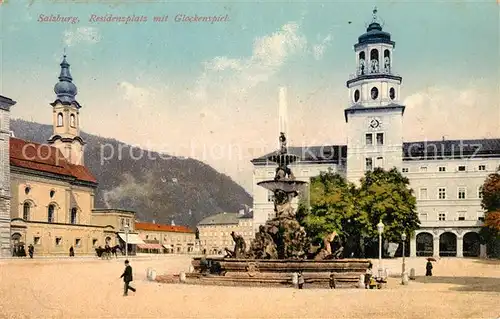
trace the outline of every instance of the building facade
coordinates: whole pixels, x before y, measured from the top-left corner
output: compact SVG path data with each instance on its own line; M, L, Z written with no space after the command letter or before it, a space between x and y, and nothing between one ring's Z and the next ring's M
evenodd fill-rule
M128 221L129 252L133 253L135 244L142 243L134 230L135 212L112 210L99 210L94 208L94 198L97 185L97 180L83 163L83 140L80 136L80 127L79 114L81 106L76 99L77 90L70 73L69 64L64 56L60 69L59 79L54 88L56 99L52 104L53 134L46 145L11 137L9 119L9 107L16 103L8 98L0 97L1 132L0 137L0 158L2 170L0 177L0 243L2 250L1 257L19 256L22 251L26 252L28 244L34 246L35 255L68 255L70 247L74 248L75 255L95 254L95 248L99 247L119 245L124 247L123 222Z
M410 256L475 256L484 255L484 248L479 243L478 233L485 217L481 205L481 186L488 175L500 167L500 139L417 141L404 143L402 131L405 106L400 103L402 77L393 72L393 53L395 45L390 34L384 31L374 14L373 20L354 46L356 66L356 73L351 75L347 83L351 103L344 111L347 128L347 140L345 145L336 145L301 147L289 147L289 152L299 156L301 160L290 167L298 179L307 181L321 172L330 169L344 176L350 181L357 184L366 172L378 167L388 170L395 167L408 178L417 198L417 210L422 225L409 240ZM254 167L254 231L273 215L272 194L255 184L259 181L272 178L276 167L266 161L268 155L252 160Z
M230 213L224 212L204 218L198 225L200 248L202 253L211 254L225 254L225 248L232 250L234 249L234 242L231 236L232 231L242 236L245 241L248 250L254 236L253 225L253 212L242 212L237 213Z
M152 252L161 253L190 254L199 252L199 247L196 238L196 232L184 226L166 225L153 223L137 222L136 225L136 229L140 237L144 243L137 246L139 252L144 252L148 253Z
M0 95L0 257L7 257L11 255L10 238L11 238L10 217L11 196L10 167L9 161L10 155L9 143L10 135L10 107L17 103L11 99Z

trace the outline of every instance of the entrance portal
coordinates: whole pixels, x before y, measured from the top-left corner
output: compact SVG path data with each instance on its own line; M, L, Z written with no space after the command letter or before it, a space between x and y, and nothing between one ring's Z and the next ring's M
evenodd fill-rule
M433 235L429 233L424 232L422 233L417 234L416 239L416 256L432 256L433 254Z
M448 232L444 232L446 233L441 234L440 238L439 249L439 255L445 257L456 257L457 249L457 237L454 233Z
M463 256L466 257L479 257L480 253L480 241L479 234L475 232L469 232L464 235L463 240Z

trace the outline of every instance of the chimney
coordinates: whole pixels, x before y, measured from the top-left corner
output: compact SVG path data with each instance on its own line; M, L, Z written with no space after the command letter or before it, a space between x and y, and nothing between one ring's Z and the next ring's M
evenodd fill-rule
M175 226L175 223L173 219L172 218L171 225L171 226Z
M244 209L240 209L239 212L240 215L244 215L245 211Z
M155 224L156 224L155 220L153 219L152 223Z

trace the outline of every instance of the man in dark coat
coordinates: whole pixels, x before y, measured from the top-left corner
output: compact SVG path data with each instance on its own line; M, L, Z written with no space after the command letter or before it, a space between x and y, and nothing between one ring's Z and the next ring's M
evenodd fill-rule
M429 259L426 265L426 276L432 276L432 270L433 266L430 260Z
M120 278L123 278L124 282L124 296L127 296L128 294L128 290L133 290L131 291L136 292L136 289L130 286L129 284L132 280L133 282L132 268L129 264L129 260L125 260L125 269L123 273Z

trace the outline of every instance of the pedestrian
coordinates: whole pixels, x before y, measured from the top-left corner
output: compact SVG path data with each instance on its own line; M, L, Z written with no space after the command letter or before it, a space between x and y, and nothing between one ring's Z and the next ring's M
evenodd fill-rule
M371 262L370 262L367 269L365 273L364 283L365 285L365 289L369 289L370 287L370 285L371 279L373 275L372 268L373 266Z
M136 290L136 289L130 286L129 283L133 281L132 268L129 264L129 260L125 260L125 269L123 273L120 278L123 278L124 282L124 292L123 296L127 296L128 294L128 290L132 290L135 294Z
M432 276L432 270L433 266L430 260L429 259L426 265L426 276Z
M302 272L303 271L299 271L298 276L298 289L303 289L303 286L305 282Z
M74 249L72 245L69 250L69 255L70 257L74 257Z
M28 251L30 258L33 258L34 252L34 247L31 243L28 248Z
M335 283L334 273L332 272L330 275L329 283L330 289L334 289L336 288Z

